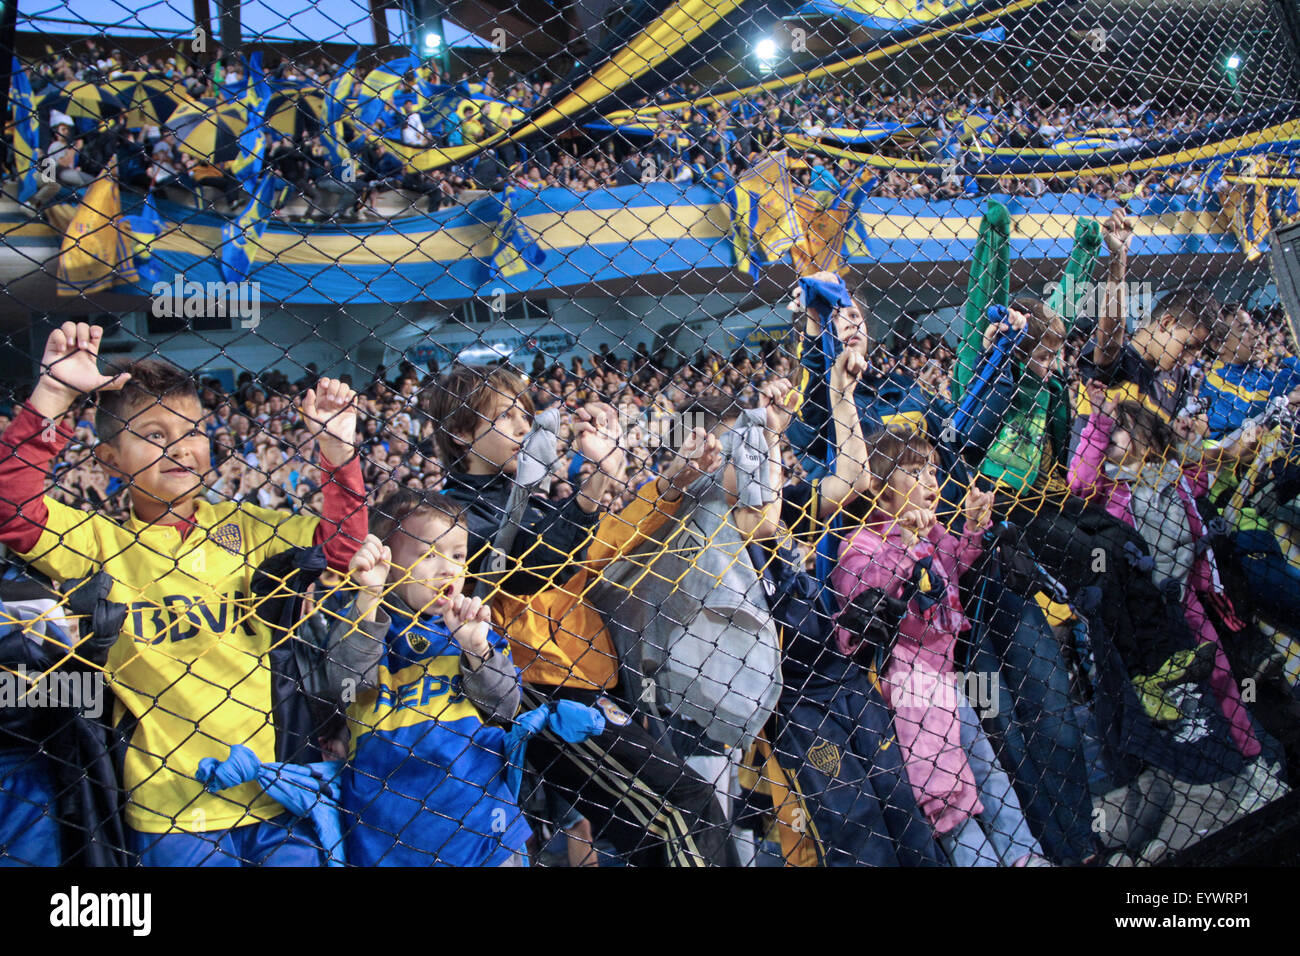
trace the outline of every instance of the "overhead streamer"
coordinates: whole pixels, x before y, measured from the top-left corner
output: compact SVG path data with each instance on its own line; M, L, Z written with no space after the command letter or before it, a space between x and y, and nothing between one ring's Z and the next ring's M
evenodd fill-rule
M922 0L918 2L904 2L900 0L805 0L793 11L797 17L821 16L850 21L860 26L878 30L899 31L913 26L929 24L940 18L950 14L956 9L968 10L978 5L978 0Z
M975 174L1032 174L1042 176L1073 176L1085 171L1090 174L1128 173L1140 170L1190 165L1204 160L1300 147L1300 119L1293 104L1278 109L1245 117L1213 127L1148 141L1137 145L1109 149L1033 150L1007 149L985 150L980 157L968 153L963 164L963 171Z
M916 123L908 124L889 122L864 121L858 127L816 127L811 131L803 127L783 127L784 131L847 144L863 144L883 141L924 129L923 124ZM600 132L617 132L624 135L650 138L659 133L658 118L662 111L655 106L638 110L632 117L620 119L616 122L600 121L584 124L585 129ZM683 134L678 136L678 144L687 148L693 141Z
M1209 131L1154 140L1136 147L1101 151L1087 149L1069 153L1036 149L984 151L982 155L967 153L956 171L981 178L1000 177L1070 178L1082 175L1121 175L1125 173L1185 167L1208 161L1260 154L1300 154L1300 118L1258 127L1277 116L1266 113ZM852 161L873 168L908 173L947 173L953 167L938 163L862 153L825 144L805 136L790 134L782 138L788 147ZM1242 127L1252 125L1257 127L1243 132Z
M986 26L1002 18L1046 4L1056 5L1062 0L984 0L966 9L962 9L928 23L912 27L900 35L889 36L823 57L796 72L744 87L726 90L717 89L694 99L663 104L659 110L670 111L724 104L734 100L782 89L808 81L836 75L873 62L889 58L907 50L947 36ZM607 114L606 121L613 122L632 114L631 109Z
M447 148L419 149L393 144L393 151L414 168L425 172L468 160L485 149L522 140L564 122L575 123L609 105L615 95L625 100L641 96L651 83L634 85L634 81L645 80L653 71L662 74L683 68L681 63L695 64L711 54L713 45L699 41L714 28L728 33L735 27L726 19L737 13L747 0L679 0L651 18L629 42L619 42L624 30L608 41L612 51L602 50L587 59L587 64L599 62L599 66L582 66L532 112L531 118L509 130L502 130L474 144Z

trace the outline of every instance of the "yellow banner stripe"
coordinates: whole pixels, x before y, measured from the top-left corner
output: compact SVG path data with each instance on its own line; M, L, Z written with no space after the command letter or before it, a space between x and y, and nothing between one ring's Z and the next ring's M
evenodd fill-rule
M663 105L659 111L665 111L721 104L737 99L794 85L803 81L834 75L874 61L888 57L950 34L978 27L1004 16L1035 6L1044 0L1019 0L1005 6L908 39L896 42L861 55L811 70L772 80L726 93L687 101L680 101ZM606 115L607 120L630 115L632 110L621 110Z
M424 171L437 169L473 155L486 147L525 138L585 109L678 52L742 4L745 0L685 0L672 6L568 95L536 119L508 131L502 130L479 143L459 147L418 150L395 143L389 147L416 169Z

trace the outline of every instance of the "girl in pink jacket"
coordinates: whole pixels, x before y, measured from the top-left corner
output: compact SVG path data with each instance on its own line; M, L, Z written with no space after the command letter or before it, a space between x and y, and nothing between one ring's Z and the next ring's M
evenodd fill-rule
M875 510L844 540L831 581L842 608L867 589L878 589L890 598L909 602L880 678L882 694L891 709L905 769L920 806L955 866L1047 864L1027 825L1009 778L1000 766L955 673L954 652L958 634L970 628L958 600L957 580L981 554L981 535L990 525L993 495L970 488L965 503L965 530L960 537L949 534L937 520L935 509L940 499L932 446L917 434L890 428L868 438L867 462L876 496ZM840 626L835 635L840 651L851 656L859 651L863 637Z
M1214 601L1229 621L1236 620L1218 577L1213 551L1197 545L1207 532L1195 501L1206 492L1211 479L1205 461L1193 452L1183 459L1176 433L1150 410L1135 402L1114 403L1107 400L1101 385L1089 388L1097 412L1090 416L1069 469L1068 482L1071 493L1100 502L1109 514L1139 531L1154 558L1154 580L1181 601L1186 621L1198 645L1195 656L1182 661L1172 659L1157 675L1136 675L1133 680L1151 716L1161 720L1171 703L1161 699L1161 691L1207 677L1237 748L1249 760L1262 751L1217 632L1202 601ZM1205 662L1207 675L1197 673ZM1168 718L1177 719L1177 709Z

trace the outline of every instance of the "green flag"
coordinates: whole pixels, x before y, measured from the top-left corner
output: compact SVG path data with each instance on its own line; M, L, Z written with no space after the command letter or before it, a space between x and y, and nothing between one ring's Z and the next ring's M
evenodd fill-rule
M980 358L983 333L987 322L987 308L994 304L1007 305L1009 301L1010 277L1009 253L1010 217L1006 207L990 199L980 225L977 243L972 259L964 315L964 328L958 350L952 393L954 402L959 401L966 386L974 374Z

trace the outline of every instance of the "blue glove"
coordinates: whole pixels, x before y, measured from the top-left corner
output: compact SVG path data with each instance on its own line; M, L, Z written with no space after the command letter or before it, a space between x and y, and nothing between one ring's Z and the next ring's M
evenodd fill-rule
M264 792L296 817L310 819L315 827L320 844L327 851L327 866L343 866L341 817L338 806L339 792L337 778L343 767L343 761L333 761L299 764L280 762L262 763L251 749L242 745L233 745L225 762L208 757L201 760L195 776L209 792L215 792L245 783L256 782Z
M523 765L527 744L532 736L547 728L566 742L577 743L602 733L605 728L605 717L599 708L581 704L574 701L560 700L542 706L517 716L506 741L507 784L517 799L522 785Z
M837 276L833 281L807 277L799 279L799 283L802 290L805 307L813 311L823 322L837 308L851 307L852 301L844 281Z

